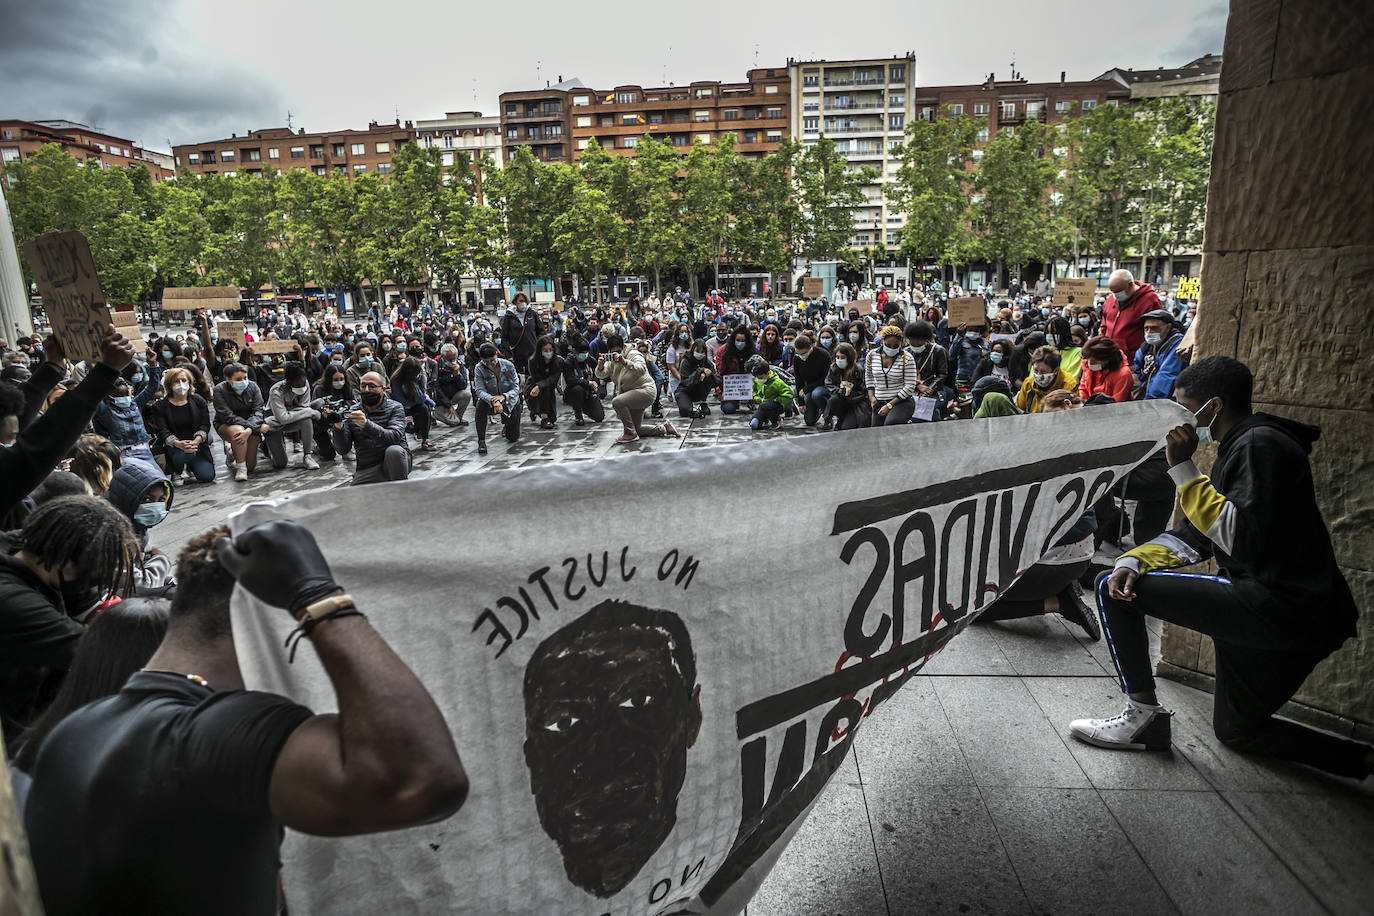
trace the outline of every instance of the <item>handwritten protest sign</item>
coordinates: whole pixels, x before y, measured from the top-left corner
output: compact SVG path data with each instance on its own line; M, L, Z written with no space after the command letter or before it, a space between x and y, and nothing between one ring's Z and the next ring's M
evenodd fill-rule
M747 374L732 374L723 376L723 387L722 400L731 401L746 401L752 399L753 385L753 376Z
M813 299L823 295L824 285L824 278L818 277L808 277L803 280L803 296L808 299Z
M194 311L204 309L215 311L228 311L240 309L239 290L237 286L218 287L164 288L161 306L163 310Z
M874 311L872 299L858 299L849 303L849 307L857 309L860 315L869 315Z
M25 255L53 330L69 359L96 362L100 356L100 343L111 320L87 239L78 231L44 234L24 245Z
M986 310L986 302L983 298L975 296L962 298L950 299L948 303L948 325L953 328L964 324L973 327L981 327L987 323Z
M221 320L216 323L216 330L221 339L229 339L235 341L239 347L243 347L246 341L244 324L240 321L233 321Z
M267 355L292 353L298 344L295 340L266 340L252 343L252 349L255 355Z
M1093 306L1097 288L1097 281L1092 278L1060 278L1055 280L1053 295L1053 304L1060 308L1071 305L1080 306Z

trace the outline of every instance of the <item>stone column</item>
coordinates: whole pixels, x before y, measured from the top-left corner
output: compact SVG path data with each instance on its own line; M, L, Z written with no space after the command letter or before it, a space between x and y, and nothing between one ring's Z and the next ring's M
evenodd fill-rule
M0 189L0 336L13 346L17 337L30 335L33 331L26 287L21 270L5 193Z
M1374 136L1368 122L1374 110L1374 5L1367 0L1232 0L1224 53L1208 202L1195 359L1214 354L1232 355L1246 363L1255 375L1254 409L1317 424L1323 431L1311 457L1317 493L1340 563L1361 610L1360 637L1321 664L1295 698L1304 708L1286 710L1368 741L1374 734L1374 442L1374 349L1369 332L1374 299ZM1210 642L1194 633L1166 626L1161 674L1208 677L1214 671Z

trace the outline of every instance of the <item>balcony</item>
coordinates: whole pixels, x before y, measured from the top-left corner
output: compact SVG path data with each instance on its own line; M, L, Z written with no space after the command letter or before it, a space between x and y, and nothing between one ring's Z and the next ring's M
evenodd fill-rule
M874 110L882 110L886 107L884 102L879 102L873 103L858 103L834 104L827 102L825 106L826 111Z

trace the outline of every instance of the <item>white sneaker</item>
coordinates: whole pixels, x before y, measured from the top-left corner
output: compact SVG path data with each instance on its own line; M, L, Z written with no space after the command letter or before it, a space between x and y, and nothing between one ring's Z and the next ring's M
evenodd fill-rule
M317 470L321 467L313 454L307 453L302 455L301 467L308 470Z
M1069 726L1072 735L1081 741L1100 747L1115 749L1148 750L1167 750L1171 746L1170 722L1173 712L1161 706L1152 707L1140 704L1133 700L1128 700L1128 704L1122 713L1107 719L1081 719L1072 721Z
M240 482L248 481L248 472L245 465L237 465L234 469L234 480Z

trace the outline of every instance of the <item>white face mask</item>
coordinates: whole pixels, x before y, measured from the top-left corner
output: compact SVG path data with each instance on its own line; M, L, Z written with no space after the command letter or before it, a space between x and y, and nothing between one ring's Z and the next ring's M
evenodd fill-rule
M292 387L291 389L294 394L298 396L302 396L306 395L309 391L309 387L307 386L305 387Z
M1098 363L1089 362L1088 366L1091 371L1096 372L1100 372L1104 369L1104 364Z
M189 385L185 383L177 383L172 386L173 394L177 396L185 396L189 390Z

